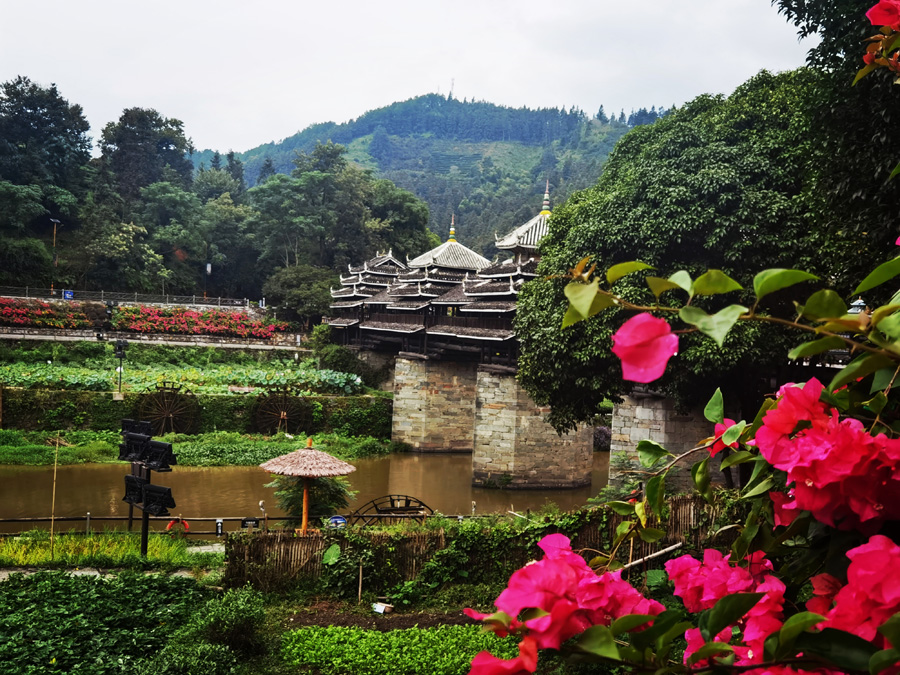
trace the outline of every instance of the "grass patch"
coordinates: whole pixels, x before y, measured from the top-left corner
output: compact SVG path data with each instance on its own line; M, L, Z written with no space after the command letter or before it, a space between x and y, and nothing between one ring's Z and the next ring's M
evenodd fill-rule
M224 555L215 553L191 553L184 539L151 533L148 542L148 557L144 560L140 555L140 535L136 533L94 533L85 535L65 533L54 536L53 557L51 553L49 532L45 530L34 530L15 537L0 538L0 566L57 568L68 567L92 567L143 570L152 569L171 570L181 568L200 569L218 567L224 564Z
M118 445L121 439L116 431L21 432L2 430L0 437L0 464L45 466L53 464L57 434L59 438L59 465L118 462ZM194 435L170 434L156 439L172 443L180 466L253 466L304 446L305 437L294 437L283 433L275 436L247 435L234 432L214 432ZM368 457L384 456L394 452L406 451L407 445L365 436L347 436L331 433L313 435L314 445L345 461Z

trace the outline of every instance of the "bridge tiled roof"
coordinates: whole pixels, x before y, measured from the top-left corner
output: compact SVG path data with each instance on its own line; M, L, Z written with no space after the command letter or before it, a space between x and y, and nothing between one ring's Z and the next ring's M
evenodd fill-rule
M473 271L490 266L490 261L474 251L452 239L443 243L437 247L407 262L407 266L411 268L419 268L435 266L443 268L467 270Z
M405 333L414 333L424 330L424 326L411 324L377 321L367 321L360 324L360 329Z
M531 249L537 249L539 242L548 233L548 219L549 213L542 212L524 224L518 227L501 238L497 238L495 244L498 249L505 250L518 248Z

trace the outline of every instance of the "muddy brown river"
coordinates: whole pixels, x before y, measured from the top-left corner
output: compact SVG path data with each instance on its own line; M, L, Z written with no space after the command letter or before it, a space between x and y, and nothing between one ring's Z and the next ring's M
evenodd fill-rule
M350 508L354 509L373 499L390 494L402 494L416 497L436 511L446 514L471 514L473 505L477 514L540 509L546 502L553 502L566 511L582 505L606 484L609 453L595 453L591 487L568 490L507 490L476 488L471 487L471 456L462 454L399 454L381 458L356 460L357 471L348 477L357 495ZM171 473L153 474L152 482L170 487L177 506L171 513L188 519L202 517L260 517L259 501L264 500L270 518L284 515L277 507L271 488L263 487L272 477L257 467L175 467ZM64 466L58 467L55 515L59 517L84 517L88 511L93 517L128 515L128 506L124 501L124 475L131 471L127 463ZM0 519L51 516L53 468L0 465ZM30 527L21 523L9 524L0 522L0 532L19 531ZM74 526L63 522L62 529Z

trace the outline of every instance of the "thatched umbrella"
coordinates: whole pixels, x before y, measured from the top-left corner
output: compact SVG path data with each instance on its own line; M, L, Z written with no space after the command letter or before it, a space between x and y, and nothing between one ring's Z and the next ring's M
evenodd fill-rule
M259 466L270 473L304 478L303 507L301 529L301 534L305 535L307 531L308 519L308 504L309 478L316 478L341 476L356 471L355 467L328 454L312 448L312 439L308 438L306 447L264 462Z

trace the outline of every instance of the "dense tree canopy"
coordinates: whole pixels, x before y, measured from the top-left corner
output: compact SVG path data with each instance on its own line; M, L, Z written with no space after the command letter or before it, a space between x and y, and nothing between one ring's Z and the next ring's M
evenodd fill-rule
M122 196L130 200L137 200L141 188L160 181L174 181L184 188L190 187L193 171L193 165L189 157L193 149L190 140L185 136L182 121L163 117L153 109L131 108L124 111L118 122L108 124L103 129L100 142L102 157L116 177Z
M45 88L22 76L0 85L0 180L20 185L35 184L44 186L51 185L77 193L83 182L81 171L88 159L90 150L89 125L79 105L71 104L59 94L55 85Z
M387 181L378 180L349 160L344 147L329 143L297 156L292 176L276 175L270 163L270 181L263 180L248 198L243 162L234 151L215 155L194 174L191 143L181 123L152 109L130 108L102 129L99 158L90 159L89 127L79 106L67 103L54 86L43 87L23 77L0 84L0 285L54 285L63 288L261 297L266 279L282 271L269 287L304 319L322 313L335 270L371 257L379 249L393 248L399 254L417 255L435 244L427 228L428 210L421 201Z
M588 255L603 268L619 262L638 259L655 266L658 277L683 269L694 275L710 267L722 270L746 284L755 272L768 267L799 267L831 277L836 269L850 275L852 266L842 263L854 242L849 236L825 233L818 221L825 207L816 182L824 156L808 109L819 88L820 76L811 69L774 75L763 72L737 89L729 98L701 96L655 124L634 129L620 141L596 186L576 194L552 216L550 233L542 245L543 258L539 273L558 276ZM602 398L624 390L617 359L609 354L610 336L624 316L610 311L561 331L560 327L567 304L561 278L534 281L521 294L516 329L522 343L519 377L539 403L552 403L552 421L562 429L593 416ZM782 362L779 331L730 336L726 354L706 340L686 335L677 362L657 387L686 403L705 399L715 387L751 389L769 384L758 381L769 367ZM641 284L628 278L616 287L622 294L648 302Z
M894 240L900 228L900 180L888 180L890 173L900 160L900 89L885 72L875 72L851 86L856 72L863 67L864 39L877 32L864 14L874 3L870 0L773 0L783 14L797 26L801 36L816 35L820 42L809 52L808 63L823 72L818 95L809 105L821 128L823 148L829 160L822 164L820 190L829 202L822 225L834 230L849 229L865 237L870 250L878 250Z

